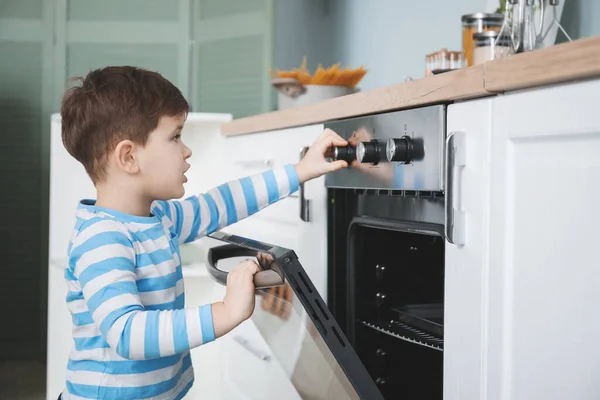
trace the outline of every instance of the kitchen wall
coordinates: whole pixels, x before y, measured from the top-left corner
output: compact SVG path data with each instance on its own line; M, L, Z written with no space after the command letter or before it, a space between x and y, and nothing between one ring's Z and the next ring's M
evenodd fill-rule
M325 67L334 63L332 34L333 30L330 0L309 0L303 1L281 0L274 0L274 11L275 17L273 31L273 55L271 69L288 70L298 68L303 64L303 59L306 55L307 67L312 74L320 63ZM277 107L277 90L271 89L271 103L274 111Z
M319 64L327 66L335 62L332 51L333 47L333 39L332 34L333 30L330 0L311 0L303 1L275 0L275 7L274 46L273 69L287 70L300 67L305 55L307 59L307 67L312 73Z
M404 81L408 77L419 78L424 75L424 55L445 47L449 49L461 49L461 16L466 13L479 12L492 12L499 4L498 0L458 0L454 1L440 0L419 1L401 0L330 0L333 36L333 60L357 66L363 64L370 70L361 83L361 90L367 90ZM600 1L578 0L565 0L561 22L573 40L600 34ZM568 40L559 32L557 39L559 43Z
M424 56L445 47L451 50L458 50L462 49L461 26L461 15L468 13L485 11L486 0L458 0L454 1L442 0L416 1L408 0L331 0L334 32L334 58L354 66L364 65L370 70L360 85L362 91L402 82L408 77L419 78L424 75L425 65Z
M566 0L561 21L562 25L573 40L591 36L600 35L600 1L594 0ZM560 32L556 41L560 42L568 41L565 36Z

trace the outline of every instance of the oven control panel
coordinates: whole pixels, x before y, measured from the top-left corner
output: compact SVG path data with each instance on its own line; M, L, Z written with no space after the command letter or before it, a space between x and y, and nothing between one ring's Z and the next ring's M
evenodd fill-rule
M443 179L445 131L445 120L446 106L440 105L336 121L324 125L333 130L348 141L348 146L334 148L332 158L336 160L345 160L350 164L349 168L325 175L326 186L334 188L377 189L425 191L443 191Z

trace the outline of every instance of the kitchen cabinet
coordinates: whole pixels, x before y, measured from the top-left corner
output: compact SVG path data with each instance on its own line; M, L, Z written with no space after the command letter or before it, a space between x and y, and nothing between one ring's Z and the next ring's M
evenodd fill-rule
M482 334L484 319L483 300L487 242L485 237L489 179L489 147L491 132L492 99L482 99L449 106L447 114L447 133L452 137L447 148L448 152L455 148L454 163L450 162L448 168L453 168L453 176L450 182L446 182L446 199L454 191L453 201L447 203L447 207L453 207L455 216L453 241L462 245L446 242L444 342L444 399L451 400L478 399L482 388L482 352L484 344ZM460 239L461 231L464 235L464 240Z
M223 230L224 231L292 249L296 252L310 278L323 298L326 298L326 192L323 176L304 185L305 198L309 201L309 217L307 222L300 218L300 197L298 192ZM249 319L220 340L224 355L222 399L290 399L299 398L286 373L285 369L273 355L253 322ZM229 180L261 172L270 168L298 162L302 148L311 144L323 130L322 124L304 127L247 135L220 138L221 142L216 148L222 160L217 166L225 170L222 174ZM258 300L255 307L262 307Z
M55 31L55 43L48 58L54 67L55 81L54 96L56 105L65 88L65 80L70 77L85 75L89 70L109 65L133 65L159 72L178 87L196 110L231 113L239 117L270 111L273 107L268 69L273 63L273 41L275 18L275 7L272 0L242 2L209 0L154 0L149 8L144 0L131 0L125 3L114 0L108 0L102 3L91 0L53 0L51 4L56 17L48 26Z
M221 344L218 340L190 350L195 378L194 384L184 398L185 400L203 399L207 398L212 399L218 399L222 389L221 382L222 356L222 348ZM198 262L191 265L183 266L183 275L185 295L185 307L193 307L212 303L223 300L221 294L218 290L217 284L205 273L205 267L203 262ZM190 273L191 270L197 270L197 274Z
M75 213L79 199L87 198L95 198L95 188L85 171L84 167L67 152L63 145L61 137L61 119L57 113L51 116L50 159L49 237L48 278L48 292L47 357L46 400L54 400L65 387L68 360L70 351L73 344L72 333L72 319L66 304L67 286L64 277L64 270L67 264L67 250L76 220Z
M65 387L68 360L73 341L71 334L72 328L72 318L67 307L66 302L67 287L64 277L64 270L66 262L66 257L61 261L50 261L48 269L48 320L47 339L48 343L47 350L46 389L46 400L55 400Z
M461 132L455 141L457 151L450 159L452 165L455 194L452 198L456 233L464 232L464 244L446 242L446 292L444 380L445 399L591 399L597 397L600 352L589 340L600 335L600 323L593 316L600 299L600 278L595 255L596 228L600 220L600 210L594 205L599 192L595 183L600 173L600 122L596 109L600 99L600 79L512 93L492 98L455 104L448 107L448 132Z
M232 233L275 244L295 250L320 294L326 299L326 192L324 184L324 176L310 181L304 185L305 200L308 200L309 221L303 221L300 217L300 191L269 206L257 213L222 230ZM198 180L206 182L198 184L190 182L187 189L191 192L203 191L230 180L237 179L289 164L298 163L302 149L311 145L324 129L322 124L247 135L226 137L218 135L210 139L210 144L203 148L200 156L193 155L191 161L192 169L197 168L198 174L205 173L208 182L201 175ZM188 142L184 135L184 142Z
M600 79L500 96L493 102L490 178L490 202L487 252L489 264L487 318L487 347L483 357L487 359L487 395L489 399L597 399L600 349L589 342L600 335L600 322L594 317L600 300L600 271L597 267L597 227L600 220L598 178L600 174L600 122L597 106L600 102Z

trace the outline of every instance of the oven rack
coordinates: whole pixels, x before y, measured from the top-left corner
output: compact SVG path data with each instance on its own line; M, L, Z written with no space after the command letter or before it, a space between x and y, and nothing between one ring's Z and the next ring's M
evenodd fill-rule
M359 195L391 196L405 197L410 198L420 198L429 199L444 198L444 192L440 191L423 191L411 190L389 189L368 189L356 188L352 189L353 193Z
M440 351L443 351L443 338L438 336L421 330L403 322L393 320L387 323L374 323L362 320L357 320L362 324L370 328L391 336L408 342Z

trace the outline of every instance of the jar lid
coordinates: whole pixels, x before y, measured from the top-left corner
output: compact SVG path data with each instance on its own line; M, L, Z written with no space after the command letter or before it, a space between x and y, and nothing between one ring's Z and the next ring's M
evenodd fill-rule
M474 13L470 14L466 14L462 16L462 22L473 22L479 20L483 20L491 22L502 22L504 19L504 15L499 13Z
M492 40L494 40L496 45L503 46L511 46L511 39L507 35L503 35L498 38L499 32L495 31L483 31L485 32L480 32L472 34L475 45L487 45Z
M488 39L492 38L493 39L497 37L499 33L498 31L484 31L482 32L477 32L472 35L474 40L479 40Z

